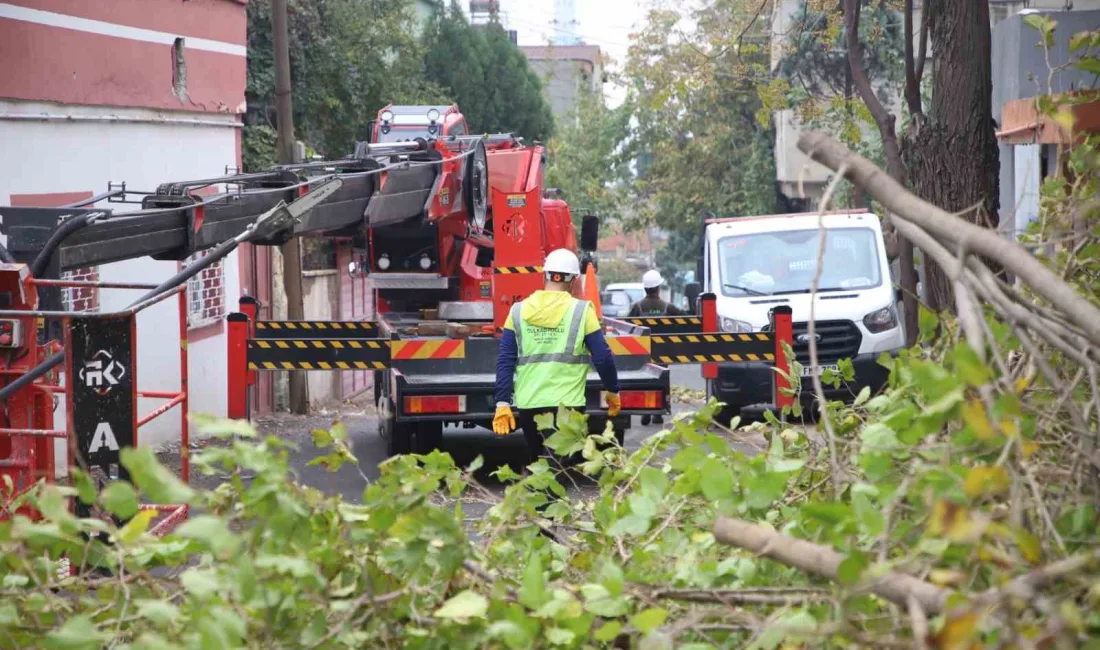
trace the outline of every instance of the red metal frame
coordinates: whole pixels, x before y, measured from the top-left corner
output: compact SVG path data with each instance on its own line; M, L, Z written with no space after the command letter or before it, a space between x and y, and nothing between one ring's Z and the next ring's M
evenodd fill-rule
M181 480L189 483L188 365L186 284L120 312L104 314L79 314L72 312L43 312L37 310L37 286L64 287L93 287L99 289L153 289L155 285L90 281L40 280L31 278L23 265L2 265L0 275L9 285L15 277L22 286L22 301L12 306L25 327L40 318L53 317L62 319L64 346L71 347L71 318L78 317L105 318L127 316L131 317L131 350L135 383L138 375L136 316L138 312L173 295L177 297L180 349L181 382L179 391L156 391L135 389L133 393L135 444L141 427L178 406L180 410ZM75 466L79 457L74 432L74 405L71 379L74 375L70 368L64 386L58 385L59 373L54 372L12 396L11 403L34 406L29 417L17 408L20 425L0 428L0 448L5 457L0 463L1 469L16 470L16 490L7 499L14 499L41 480L54 481L56 472L52 438L68 438L69 468ZM17 377L56 349L56 341L39 346L32 328L27 328L28 336L23 346L25 353L1 373ZM157 534L166 534L189 515L188 504L146 505L142 508L169 513L151 528ZM53 395L62 392L66 395L65 430L53 429ZM144 416L138 417L138 397L169 400Z
M704 293L699 296L701 306L702 324L702 331L706 333L720 332L719 320L717 313L717 302L715 293ZM704 379L717 379L718 375L718 365L715 363L702 364L702 375Z
M241 313L232 313L226 316L227 360L227 416L232 419L247 419L249 415L248 398L249 372L247 366L247 342L250 337L252 325L248 315Z
M791 370L791 364L783 344L793 349L793 313L790 306L777 306L772 311L773 330L775 334L775 368L782 369L789 377ZM773 380L774 402L779 410L794 405L794 395L790 392L792 387L791 383L783 374L776 372Z

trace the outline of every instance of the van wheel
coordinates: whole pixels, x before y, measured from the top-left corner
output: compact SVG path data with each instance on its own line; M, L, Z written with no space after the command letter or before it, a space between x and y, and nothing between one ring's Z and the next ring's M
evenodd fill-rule
M739 416L743 405L736 403L727 403L715 413L715 421L724 426L728 427L735 416ZM709 380L707 382L707 392L708 398L713 398L719 401L726 401L717 393L716 382Z

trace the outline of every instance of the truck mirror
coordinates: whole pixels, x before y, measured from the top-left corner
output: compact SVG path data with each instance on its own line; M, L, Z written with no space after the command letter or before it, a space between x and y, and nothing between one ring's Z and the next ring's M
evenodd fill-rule
M695 313L696 309L697 299L702 292L701 285L697 282L690 282L685 285L684 290L684 294L687 298L690 310Z
M896 289L895 293L897 302L903 302L904 298L904 293L903 291L900 287Z
M587 251L595 251L598 249L599 227L599 218L594 215L586 215L582 218L581 239L580 249Z

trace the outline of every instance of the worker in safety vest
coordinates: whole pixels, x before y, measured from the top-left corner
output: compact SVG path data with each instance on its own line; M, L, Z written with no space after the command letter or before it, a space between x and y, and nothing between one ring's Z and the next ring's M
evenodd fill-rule
M613 358L592 304L572 297L572 285L581 273L578 257L568 249L558 249L547 255L544 265L545 288L514 304L505 322L498 353L495 390L496 408L492 431L502 436L516 429L517 422L511 407L513 401L518 410L518 422L526 440L532 463L543 454L543 441L554 429L539 429L535 422L536 415L548 413L556 414L561 405L584 413L586 402L586 382L590 365L595 366L605 390L609 416L616 417L621 409L618 377Z
M629 317L655 316L679 316L684 315L683 311L664 300L660 296L660 290L665 281L658 270L652 269L643 274L642 283L646 293L646 297L634 304L628 314ZM663 424L663 415L642 415L639 420L643 426L647 426L652 422L656 424Z
M678 316L685 315L683 311L664 300L660 296L660 290L664 282L660 272L654 269L648 271L643 275L642 284L647 296L633 305L627 317L656 316Z

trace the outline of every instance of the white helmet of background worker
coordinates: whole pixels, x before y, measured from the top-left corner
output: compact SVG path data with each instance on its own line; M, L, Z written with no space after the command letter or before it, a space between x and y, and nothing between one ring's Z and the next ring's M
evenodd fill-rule
M663 285L664 280L658 270L652 269L643 274L642 280L643 288L646 289L650 289L657 288Z
M563 276L568 276L575 277L580 275L580 263L576 254L567 249L557 249L547 255L543 267L544 272L547 278L552 281L567 281L572 278L563 278L560 280L555 280L552 276L556 274Z

